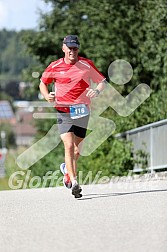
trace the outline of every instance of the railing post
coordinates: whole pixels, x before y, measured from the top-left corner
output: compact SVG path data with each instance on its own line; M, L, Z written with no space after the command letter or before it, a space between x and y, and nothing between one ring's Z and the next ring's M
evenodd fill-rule
M153 173L153 128L151 125L150 130L150 165L151 173Z

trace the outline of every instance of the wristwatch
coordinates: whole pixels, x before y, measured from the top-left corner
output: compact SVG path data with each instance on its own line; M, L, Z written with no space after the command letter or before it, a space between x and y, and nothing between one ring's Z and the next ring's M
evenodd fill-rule
M100 93L100 91L98 89L95 89L95 90L97 94L97 97Z

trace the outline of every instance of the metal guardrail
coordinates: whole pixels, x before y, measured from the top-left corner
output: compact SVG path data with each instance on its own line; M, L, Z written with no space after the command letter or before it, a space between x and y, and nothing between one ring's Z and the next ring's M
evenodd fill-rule
M0 178L6 177L4 176L6 175L5 168L5 162L7 151L7 149L6 148L2 148L1 150L0 148Z
M140 150L144 150L145 152L149 154L148 161L148 165L147 170L149 170L154 171L152 170L167 168L167 119L159 121L140 127L115 135L118 138L125 137L127 140L132 141L134 147L134 151ZM142 167L139 167L135 166L133 170L134 172L141 171L142 171Z

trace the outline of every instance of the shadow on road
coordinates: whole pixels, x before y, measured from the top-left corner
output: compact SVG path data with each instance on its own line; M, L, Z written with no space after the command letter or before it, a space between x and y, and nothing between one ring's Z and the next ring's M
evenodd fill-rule
M147 190L139 191L125 192L113 193L97 194L93 193L95 194L83 194L83 198L79 198L78 200L88 200L93 199L106 197L121 196L136 194L148 193L167 192L167 189L157 189L153 190Z

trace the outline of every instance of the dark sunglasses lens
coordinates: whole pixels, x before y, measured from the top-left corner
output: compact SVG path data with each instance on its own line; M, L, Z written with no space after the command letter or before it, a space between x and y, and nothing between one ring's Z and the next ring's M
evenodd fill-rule
M69 47L70 50L77 51L79 49L76 47Z

